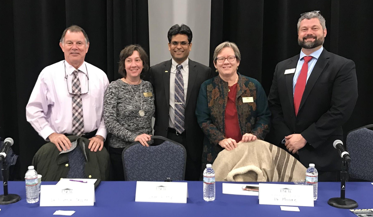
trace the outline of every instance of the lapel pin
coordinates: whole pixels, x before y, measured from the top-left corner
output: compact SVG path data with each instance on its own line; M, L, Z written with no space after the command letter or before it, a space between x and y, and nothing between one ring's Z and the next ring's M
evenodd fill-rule
M166 71L165 69L165 73L168 73L167 69Z

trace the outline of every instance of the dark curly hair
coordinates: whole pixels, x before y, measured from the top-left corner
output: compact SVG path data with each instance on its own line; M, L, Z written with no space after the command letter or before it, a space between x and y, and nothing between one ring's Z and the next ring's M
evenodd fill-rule
M132 55L134 51L138 51L140 57L143 63L143 69L140 75L142 77L145 71L146 73L149 69L149 59L147 54L143 48L140 45L136 44L134 45L129 45L124 48L120 53L119 66L118 73L124 77L122 78L126 78L127 73L125 69L125 59Z

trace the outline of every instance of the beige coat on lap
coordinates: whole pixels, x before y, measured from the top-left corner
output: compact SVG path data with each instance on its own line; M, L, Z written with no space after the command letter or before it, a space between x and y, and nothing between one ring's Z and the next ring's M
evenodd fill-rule
M239 143L237 148L230 151L224 150L220 152L213 164L213 168L215 171L216 177L216 181L226 181L249 182L293 182L303 180L305 179L306 168L296 159L292 155L280 148L267 142L260 140L249 142Z

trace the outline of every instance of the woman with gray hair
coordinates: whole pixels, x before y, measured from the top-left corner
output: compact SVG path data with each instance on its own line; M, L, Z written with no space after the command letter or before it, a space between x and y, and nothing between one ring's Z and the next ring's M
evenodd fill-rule
M197 103L196 112L197 120L205 135L203 157L202 159L203 163L213 163L218 153L224 149L229 151L235 149L239 142L246 142L264 138L269 131L270 113L267 102L267 97L260 83L256 80L238 73L238 68L241 58L240 52L236 44L231 42L224 42L216 47L213 57L214 65L219 75L204 82L201 86Z

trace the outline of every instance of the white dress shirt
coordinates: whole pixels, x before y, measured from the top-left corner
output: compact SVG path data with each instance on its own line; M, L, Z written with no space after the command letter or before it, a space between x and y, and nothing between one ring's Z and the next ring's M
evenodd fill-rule
M170 104L169 111L169 115L170 119L169 122L169 126L170 128L174 128L175 118L175 86L176 70L176 66L179 65L173 58L172 61L171 71L170 78L170 101L169 106ZM181 69L181 73L183 77L184 85L184 101L186 104L187 90L188 86L189 70L189 60L188 57L181 65L184 67Z
M73 76L72 72L76 69L64 60L48 66L43 69L39 76L32 92L28 103L26 107L26 116L27 120L39 134L42 137L46 140L51 133L63 133L72 134L72 95L71 84ZM104 94L109 82L106 74L100 69L86 62L79 67L80 72L78 74L80 80L82 93L86 93L82 97L84 124L84 133L91 132L97 129L96 135L106 138L106 130L103 118L103 108Z

